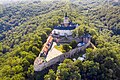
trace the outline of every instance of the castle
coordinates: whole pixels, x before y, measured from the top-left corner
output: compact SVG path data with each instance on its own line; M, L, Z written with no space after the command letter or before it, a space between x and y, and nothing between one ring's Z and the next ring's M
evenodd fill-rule
M79 25L71 22L69 22L69 17L68 19L67 12L64 17L64 19L63 23L59 26L55 26L53 30L49 36L48 37L46 43L44 43L43 47L38 57L35 59L34 64L34 70L36 71L40 71L58 62L62 62L63 60L72 56L75 54L76 54L80 51L84 49L90 45L90 41L91 37L90 34L85 34L79 38L73 38L72 36L72 32L75 28L79 27L77 26ZM78 42L78 47L74 49L69 52L63 53L58 50L53 46L58 45L58 43L62 44L66 43L64 39L64 37L69 38L67 39L68 43L72 41L72 40L76 40L77 44Z

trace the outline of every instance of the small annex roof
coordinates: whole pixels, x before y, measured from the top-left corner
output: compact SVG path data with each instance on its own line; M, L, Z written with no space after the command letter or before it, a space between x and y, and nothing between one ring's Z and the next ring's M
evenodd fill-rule
M86 59L82 57L77 57L79 58L77 59L82 61Z
M80 37L85 38L91 38L92 36L88 33L86 34L85 34L82 36Z
M82 43L78 43L77 46L80 47L85 45L85 43L81 42Z

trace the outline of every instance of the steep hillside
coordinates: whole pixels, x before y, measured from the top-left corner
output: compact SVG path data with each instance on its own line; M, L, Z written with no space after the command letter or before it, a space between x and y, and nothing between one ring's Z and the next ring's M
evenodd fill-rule
M4 5L0 5L0 18L0 80L38 80L42 79L47 80L98 80L118 80L120 79L119 75L120 67L120 19L120 8L118 3L113 2L110 0L110 3L108 4L107 0L61 0L45 1L41 0L43 1L33 1L25 3L17 3ZM70 19L72 21L79 24L79 27L74 30L73 32L74 36L79 36L79 37L86 32L90 33L92 37L92 38L91 42L97 47L96 49L88 48L85 52L86 58L83 62L78 59L83 53L80 53L80 55L76 55L72 58L74 58L77 60L75 61L72 59L66 59L61 65L57 65L57 64L47 69L42 72L34 72L33 67L33 62L40 52L42 47L53 28L54 26L58 25L63 21L63 17L65 12L67 12ZM67 45L71 45L72 43L71 44L67 44Z
M45 14L53 10L58 9L66 4L64 3L60 2L58 6L58 2L48 2L34 1L35 2L21 3L14 3L14 5L10 4L3 7L2 10L2 14L0 14L0 27L1 25L0 30L0 35L1 33L0 37L0 41L1 40L6 37L5 33L3 33L3 32L13 29L17 26L19 26L17 27L21 26L24 22L29 21L30 18L40 15Z
M74 21L75 21L75 17L76 15L77 18L78 14L73 12L73 13L70 12L69 7L70 6L66 5L65 6L66 2L62 3L64 2L53 1L55 2L47 3L40 3L43 4L51 4L50 9L51 7L51 10L47 9L48 12L46 12L41 14L37 14L38 12L35 13L38 15L29 16L31 15L29 15L25 16L24 14L22 18L22 14L18 15L21 17L14 19L22 20L24 16L25 21L19 25L14 27L14 28L2 30L3 31L2 33L4 36L0 42L0 80L8 80L12 79L13 80L27 80L25 79L32 80L30 79L34 80L35 77L34 76L33 64L34 60L39 53L43 44L50 33L52 28L56 25L58 25L62 20L63 15L64 17L64 12L68 11L68 13L72 15L70 18L71 19ZM6 14L2 14L1 19L3 22L7 22L4 19L8 19L8 23L10 18L11 19L11 15L12 17L14 16L15 18L16 14L16 10L22 8L15 8L16 7L20 5L15 5L17 6L11 6L8 8L14 7L15 9L13 9L13 10L10 17L8 16L9 18L3 18L2 16L5 16L10 14L6 10ZM29 4L31 3L26 3L24 4L22 3L23 10L28 8L25 8L30 6L28 5L25 7L24 5ZM34 7L32 5L35 5L39 3L32 3L30 7ZM26 12L22 11L26 14L31 14L28 12ZM34 12L34 9L30 8L33 12ZM42 6L46 8L45 5L40 5ZM21 10L20 14L22 12ZM2 27L4 25L3 23ZM15 15L13 15L14 13ZM75 16L73 16L74 14Z
M4 10L7 12L4 14L2 14L4 17L1 17L2 21L1 22L1 39L2 39L1 41L3 45L5 45L2 47L4 48L4 46L5 46L9 46L7 48L12 48L15 46L13 45L18 45L18 44L23 42L29 39L29 37L24 37L29 35L29 33L35 33L39 28L40 26L40 28L45 27L43 28L48 27L52 27L50 28L54 27L51 25L54 25L58 23L57 20L52 19L53 21L51 22L51 18L52 18L54 14L55 13L62 12L58 9L64 7L65 3L62 2L58 4L58 2L52 2L54 3L50 2L51 3L46 2L42 3L40 2L38 3L34 2L32 3L27 3L23 4L22 2L19 6L21 6L20 8L16 5L17 6L10 6L8 10ZM6 52L6 47L5 50L3 49L3 52L4 53ZM27 11L25 10L33 10L31 11L25 12ZM12 10L10 9L13 7L15 7ZM11 16L10 17L6 15L10 15L11 13ZM41 7L38 5L42 4ZM6 25L9 23L11 25ZM49 8L51 9L47 9L47 7ZM13 21L13 23L11 22L9 21ZM7 17L9 18L4 18L6 17L5 16ZM28 5L31 4L31 6ZM15 10L19 9L18 10L18 11ZM35 9L32 8L34 7ZM53 15L51 15L52 13ZM49 7L50 6L52 7ZM20 11L21 10L23 11ZM47 11L44 11L45 10ZM35 15L32 15L33 14ZM47 15L49 16L46 16ZM54 17L55 19L55 16ZM7 20L4 20L5 19ZM48 22L45 22L46 21ZM17 24L19 25L16 25Z

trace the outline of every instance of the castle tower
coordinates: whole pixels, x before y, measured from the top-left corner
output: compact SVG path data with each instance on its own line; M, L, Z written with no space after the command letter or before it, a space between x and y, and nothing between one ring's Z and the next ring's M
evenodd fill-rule
M67 15L67 13L65 13L64 20L64 26L67 27L69 23L69 19Z

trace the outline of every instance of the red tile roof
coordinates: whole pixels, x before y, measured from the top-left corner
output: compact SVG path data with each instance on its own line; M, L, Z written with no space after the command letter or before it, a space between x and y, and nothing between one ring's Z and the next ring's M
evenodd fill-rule
M53 38L52 36L49 36L47 40L47 42L52 42Z
M53 37L51 36L50 35L47 39L47 40L42 49L42 50L46 56L47 53L49 48L49 47L50 46L46 45L53 41Z

